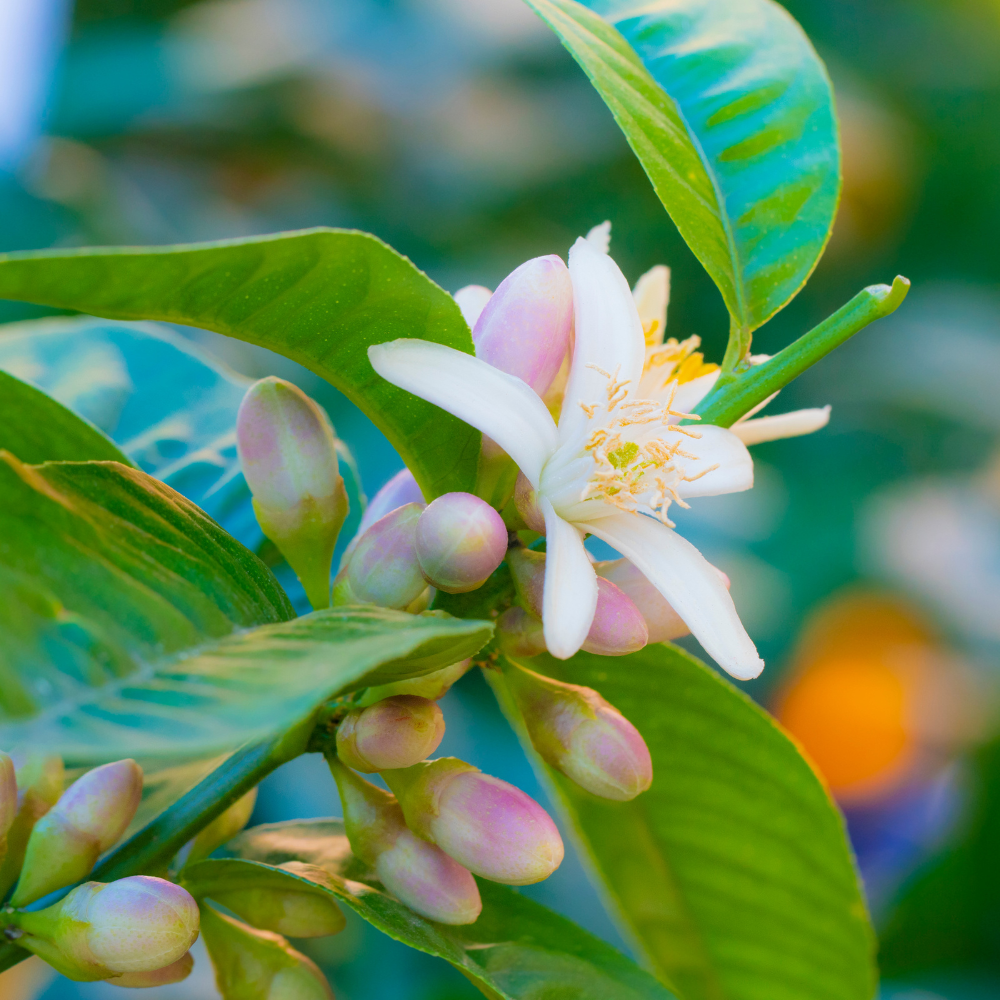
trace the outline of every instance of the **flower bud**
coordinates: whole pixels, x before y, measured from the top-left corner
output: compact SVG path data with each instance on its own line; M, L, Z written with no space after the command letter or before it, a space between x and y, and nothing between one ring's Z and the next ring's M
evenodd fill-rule
M23 906L55 890L86 877L100 855L118 841L133 818L140 802L142 790L142 770L132 759L126 759L93 769L79 779L63 794L54 807L36 823L27 844L23 869L11 902L15 906Z
M60 757L47 757L31 751L24 759L18 761L16 769L17 789L17 814L6 835L7 851L0 864L0 899L4 898L17 880L22 868L28 840L37 821L56 803L63 791L64 779L63 763Z
M649 750L638 730L593 689L552 680L513 663L505 671L505 678L521 713L533 745L543 759L585 789L600 797L621 801L631 800L649 787L652 781L652 764Z
M471 494L455 492L443 495L427 506L418 519L415 540L417 557L424 577L432 586L451 594L464 593L479 588L499 566L507 549L508 534L502 518L488 503Z
M546 554L521 547L512 547L507 554L507 560L520 604L537 619L542 619Z
M244 475L253 496L253 506L262 531L274 542L298 576L314 609L330 606L330 570L335 544L349 507L346 491L339 469L333 429L324 411L294 384L270 376L255 383L245 394L237 416L237 444Z
M203 905L201 916L202 935L215 968L218 990L224 997L245 1000L333 1000L333 995L324 976L312 961L291 947L285 939L276 933L251 927L220 913L209 905Z
M543 623L521 607L515 605L504 611L497 621L497 639L502 650L508 655L516 657L532 657L546 652Z
M412 474L408 468L404 468L390 479L376 494L365 509L356 533L346 551L341 566L346 564L358 541L371 526L387 514L408 503L423 503L423 495Z
M367 706L397 695L411 695L432 700L440 699L471 668L472 660L468 658L456 663L420 676L366 689L359 702L360 706Z
M480 285L469 285L458 290L453 296L459 307L465 320L470 328L474 328L483 310L493 294L488 288Z
M7 835L14 823L18 809L18 794L14 763L6 753L0 752L0 862L7 852Z
M567 266L558 256L550 255L529 260L513 271L500 285L484 307L472 331L477 356L496 368L522 379L540 396L544 395L560 367L568 348L573 322L573 299L572 284Z
M390 698L368 707L350 712L338 725L336 736L337 755L349 767L367 774L387 769L407 767L426 758L437 749L444 735L445 725L441 710L435 702L411 695L403 695Z
M186 890L166 880L149 876L132 876L110 883L88 882L77 887L55 905L41 911L17 913L16 923L24 933L18 942L72 978L103 979L119 973L148 972L162 969L181 959L197 938L199 931L198 905Z
M217 848L230 840L243 829L250 820L257 798L257 789L253 788L200 831L192 841L184 863L190 864L208 857Z
M647 626L641 612L625 593L611 582L603 578L597 578L598 596L594 619L582 648L586 651L603 655L625 655L637 651L646 645L648 638Z
M108 980L109 984L127 988L147 988L173 984L184 980L190 975L194 964L193 958L188 951L178 960L160 969L140 972L127 972Z
M417 522L424 508L423 504L409 503L392 511L373 524L358 541L350 560L338 583L337 600L342 603L353 602L366 603L397 609L405 609L417 599L427 587L415 552L415 537Z
M520 515L525 525L531 530L544 535L546 530L543 514L537 502L537 494L530 482L520 471L515 484L514 499L515 508Z
M313 890L307 885L298 890L291 887L294 883L289 879L289 887L284 889L248 886L227 890L213 890L207 894L214 900L254 927L297 938L308 938L328 936L341 932L346 925L346 918L334 901L324 892ZM321 868L293 861L282 864L281 868L322 885L329 884L330 876Z
M336 780L343 808L346 832L354 855L372 867L387 890L416 912L441 923L460 925L475 922L483 906L473 875L436 846L418 838L406 826L401 808L394 797L359 777L335 759L329 759L331 770Z
M531 884L548 877L562 862L564 851L562 840L554 823L542 807L519 789L455 758L442 758L420 763L404 770L383 772L382 777L397 796L408 827L419 836L438 846L447 854L474 873L497 882L515 885Z

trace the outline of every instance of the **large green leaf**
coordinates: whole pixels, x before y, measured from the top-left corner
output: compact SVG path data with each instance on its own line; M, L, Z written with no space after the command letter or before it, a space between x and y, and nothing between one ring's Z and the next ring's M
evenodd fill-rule
M429 498L450 491L470 490L474 484L480 435L466 424L377 377L367 358L369 345L409 336L433 341L472 353L471 335L454 299L404 258L375 237L355 231L316 229L293 233L173 247L60 250L0 255L0 297L62 307L113 319L158 319L205 328L268 348L299 362L330 382L358 405L389 438Z
M424 919L387 894L370 869L353 857L340 820L327 819L271 824L248 830L227 845L228 852L238 857L273 865L295 860L320 867L336 877L332 890L338 899L378 929L409 946L448 961L471 980L485 995L496 1000L669 1000L673 996L653 978L615 950L567 920L504 886L479 880L484 912L474 924L462 927L447 926Z
M0 449L14 454L23 462L35 464L47 461L77 461L100 460L117 461L127 465L133 464L108 437L90 423L84 420L37 388L0 370Z
M702 664L675 647L653 645L636 654L614 659L582 653L565 662L545 656L527 662L541 673L596 689L640 729L650 749L655 773L652 788L627 804L598 799L551 770L547 775L620 917L662 978L687 1000L870 1000L875 993L874 943L840 815L819 780L791 741L764 711ZM508 713L519 723L497 671L487 670Z
M253 737L290 725L326 698L355 689L423 673L469 656L487 640L493 628L485 622L459 621L440 614L417 616L371 608L341 608L295 619L284 593L265 566L189 501L142 472L112 462L24 464L0 454L0 633L0 746L29 743L83 764L129 756L202 756L227 750Z
M840 181L838 136L830 82L821 61L797 23L773 0L587 0L586 6L571 0L527 0L564 42L610 108L677 227L718 286L732 318L739 361L749 344L749 335L791 299L803 285L825 247L838 202Z

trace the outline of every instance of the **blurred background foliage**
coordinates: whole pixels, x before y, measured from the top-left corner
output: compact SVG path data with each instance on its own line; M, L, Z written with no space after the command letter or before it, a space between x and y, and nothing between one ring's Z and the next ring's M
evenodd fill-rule
M907 274L915 288L899 313L863 334L785 391L780 408L833 403L831 426L816 436L757 447L757 486L751 493L699 501L679 525L732 578L734 598L769 667L750 691L780 717L808 751L844 807L883 943L886 999L967 1000L1000 996L1000 874L996 863L1000 777L995 699L1000 684L1000 128L1000 4L994 0L796 0L788 4L827 61L837 92L844 153L844 195L831 243L808 287L755 338L756 351L773 352L867 285ZM630 280L658 262L673 268L668 334L702 336L709 360L720 357L728 327L719 295L673 228L605 108L568 55L520 0L76 0L0 0L0 250L91 244L154 244L224 238L319 224L375 232L451 291L471 282L493 286L529 256L565 252L574 238L605 218L613 222L612 251ZM306 947L331 974L340 998L448 1000L475 995L458 975L354 922L346 934ZM328 386L284 359L212 334L180 332L245 377L282 374L317 396L356 455L369 496L399 468L399 460L366 419ZM471 677L448 697L448 742L442 747L541 794L482 683ZM267 781L255 819L326 815L337 810L331 781L307 759ZM526 891L625 948L573 857L551 881ZM119 996L110 985L44 982L28 964L4 988L51 1000ZM118 369L99 355L73 371L75 399ZM193 979L155 995L205 1000L215 995L204 961ZM0 302L3 323L44 316L45 310Z

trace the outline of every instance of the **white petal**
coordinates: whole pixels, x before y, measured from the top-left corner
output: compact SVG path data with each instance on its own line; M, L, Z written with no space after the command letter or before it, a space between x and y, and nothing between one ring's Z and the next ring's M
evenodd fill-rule
M680 412L691 413L714 386L721 372L718 368L708 373L691 380L678 386L673 398L672 409Z
M375 371L389 382L443 409L476 428L499 444L511 457L536 489L542 467L557 446L557 431L551 415L537 394L523 381L492 367L484 361L446 346L417 339L400 339L395 341L370 347L367 353Z
M602 253L607 254L609 250L611 234L611 223L608 219L603 222L591 228L587 233L586 240L597 250Z
M570 252L569 265L574 295L575 345L559 428L561 441L570 440L588 420L580 404L606 403L609 380L600 370L615 378L620 383L628 383L629 392L637 393L645 359L645 343L642 328L629 285L614 261L583 239L578 239Z
M543 597L543 622L546 645L550 653L560 659L568 659L580 649L591 627L596 609L598 594L596 573L586 551L581 534L575 527L558 516L546 497L540 497L540 504L545 517L546 535L546 558Z
M723 669L738 679L749 679L759 675L764 665L740 621L733 602L719 573L692 544L661 523L643 515L620 514L580 526L612 545L634 564L676 611L705 649Z
M633 296L644 331L651 330L650 344L662 344L665 334L670 285L670 269L663 265L656 265L640 277L633 290ZM656 327L650 329L655 321Z
M492 293L487 287L476 285L469 285L458 290L453 296L461 311L463 316L471 330L491 297Z
M735 423L730 429L745 445L752 445L768 441L808 434L820 429L829 423L830 405L823 408L804 409Z

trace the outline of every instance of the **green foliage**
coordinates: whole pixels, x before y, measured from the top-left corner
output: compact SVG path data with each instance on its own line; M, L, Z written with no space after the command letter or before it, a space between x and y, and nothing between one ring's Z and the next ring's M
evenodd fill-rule
M635 1000L670 1000L671 994L654 979L608 945L563 918L509 888L479 880L484 912L474 924L462 927L447 926L424 919L384 892L371 870L353 857L340 820L328 819L269 824L246 831L228 844L228 851L235 856L272 865L296 861L318 866L337 878L332 890L337 899L384 933L412 947L450 962L492 1000Z
M679 230L719 288L731 316L732 332L726 367L732 368L749 349L750 334L797 294L818 261L828 239L840 192L839 149L831 86L820 59L795 21L772 0L683 0L679 3L662 0L589 0L587 7L572 0L528 0L578 61L614 115Z
M870 1000L875 990L874 943L840 816L820 781L789 739L764 711L702 664L675 647L655 644L633 655L613 659L582 653L565 662L546 656L527 661L533 670L596 689L638 727L650 749L655 774L652 788L629 803L598 799L554 772L547 772L611 899L662 979L688 1000ZM513 710L497 671L487 671L509 715Z
M365 353L370 345L405 337L423 338L472 353L471 335L454 300L403 257L372 235L352 231L317 229L295 233L172 247L59 250L0 255L0 297L71 309L113 319L157 319L205 328L271 349L298 362L323 377L356 403L386 435L418 480L428 499L448 491L473 489L481 435L466 424L377 377Z
M116 461L126 465L133 464L100 430L67 409L40 390L0 370L0 450L6 450L28 464L49 461L78 461L99 460Z

